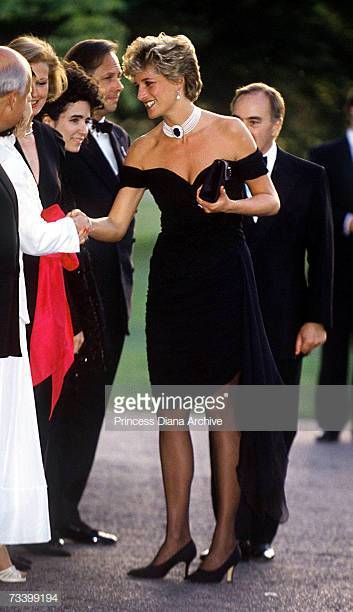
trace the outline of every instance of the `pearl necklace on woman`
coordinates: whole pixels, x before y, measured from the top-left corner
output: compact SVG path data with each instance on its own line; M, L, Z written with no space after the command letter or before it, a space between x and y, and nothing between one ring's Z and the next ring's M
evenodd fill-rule
M201 109L193 105L193 109L191 113L187 119L181 124L177 124L170 126L163 120L162 128L165 135L169 137L174 138L180 139L190 132L195 128L199 121L201 116Z

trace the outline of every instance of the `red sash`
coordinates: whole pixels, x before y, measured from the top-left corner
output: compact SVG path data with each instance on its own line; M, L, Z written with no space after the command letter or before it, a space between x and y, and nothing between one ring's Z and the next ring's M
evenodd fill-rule
M70 312L65 288L63 268L70 271L77 269L79 264L76 254L56 253L40 257L37 296L30 345L30 360L33 385L37 385L50 376L52 377L52 395L50 419L60 395L65 375L74 361L73 340L73 330ZM65 217L64 213L58 204L54 204L42 211L41 216L49 223Z

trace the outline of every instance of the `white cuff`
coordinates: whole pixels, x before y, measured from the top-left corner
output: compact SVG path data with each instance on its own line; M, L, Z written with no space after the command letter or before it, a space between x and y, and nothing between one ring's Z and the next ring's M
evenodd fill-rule
M343 231L344 235L348 236L351 234L350 227L351 222L353 218L353 214L351 213L347 213L344 219L343 227Z

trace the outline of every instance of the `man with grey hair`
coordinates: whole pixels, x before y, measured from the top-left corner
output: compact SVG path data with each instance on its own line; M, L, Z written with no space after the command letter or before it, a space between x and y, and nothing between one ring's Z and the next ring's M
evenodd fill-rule
M2 98L8 94L13 94L23 96L27 93L31 77L28 73L28 69L24 60L21 55L21 61L17 56L18 61L14 62L6 47L1 47L0 52L0 68L1 72L0 87L0 97ZM4 117L1 122L7 122Z
M26 342L25 325L29 322L28 317L22 259L22 254L39 255L60 252L75 252L79 250L79 232L86 232L86 222L82 217L74 220L68 217L53 223L46 223L41 217L42 208L34 177L16 148L14 130L30 110L31 71L29 65L23 57L11 49L0 47L0 384L0 489L1 493L0 516L0 544L9 544L49 541L50 537L47 496L47 490L41 456L31 376ZM23 577L11 563L7 553L3 553L0 557L0 580L7 582L23 581Z
M331 326L333 247L333 231L329 196L325 169L284 151L275 144L283 124L285 109L283 97L277 90L263 83L252 83L236 90L231 105L231 114L243 121L252 134L258 147L263 154L270 174L281 201L281 209L277 216L256 218L244 217L244 229L253 260L256 279L265 326L270 345L284 383L288 385L299 385L303 357L325 342L327 329ZM271 544L279 525L269 518L256 517L242 500L238 516L238 534L241 539L250 541L250 555L267 561L275 557ZM285 408L288 419L288 431L283 432L288 452L294 439L298 397L294 395ZM307 273L305 267L306 257L308 262Z

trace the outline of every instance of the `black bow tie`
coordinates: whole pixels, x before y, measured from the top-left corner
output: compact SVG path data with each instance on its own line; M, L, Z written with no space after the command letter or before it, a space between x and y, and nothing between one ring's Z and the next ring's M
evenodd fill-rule
M263 156L263 160L267 168L267 156Z
M105 133L110 134L112 131L113 126L110 122L104 121L102 121L92 120L92 128L98 133Z

